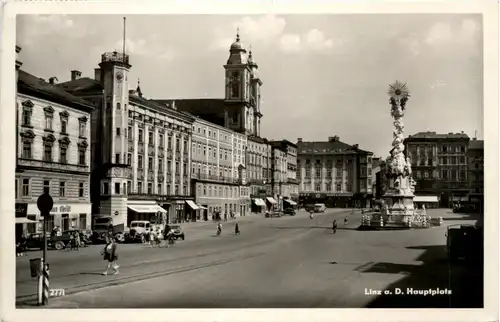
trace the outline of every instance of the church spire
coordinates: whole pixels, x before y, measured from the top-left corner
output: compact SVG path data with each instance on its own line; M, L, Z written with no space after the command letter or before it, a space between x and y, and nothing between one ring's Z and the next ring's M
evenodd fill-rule
M136 94L137 93L139 97L142 97L142 92L140 86L140 80L138 77L138 82L136 90Z

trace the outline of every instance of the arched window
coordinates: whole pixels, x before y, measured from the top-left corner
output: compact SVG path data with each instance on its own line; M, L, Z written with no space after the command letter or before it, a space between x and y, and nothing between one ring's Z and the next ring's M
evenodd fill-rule
M117 101L116 107L119 111L121 108L121 104L118 102Z

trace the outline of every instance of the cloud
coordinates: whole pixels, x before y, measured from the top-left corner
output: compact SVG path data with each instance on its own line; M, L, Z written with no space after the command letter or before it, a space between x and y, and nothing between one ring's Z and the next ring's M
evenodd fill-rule
M66 15L21 15L18 22L21 27L21 33L24 45L29 45L37 42L41 38L49 37L52 39L60 39L60 37L67 38L68 34L72 34L72 38L83 38L85 33L83 32L73 32L76 27L74 21Z
M430 88L434 90L434 89L438 89L437 88L446 86L448 84L444 81L442 80L438 80L434 82L429 85Z
M240 36L241 40L244 45L256 44L260 47L273 46L278 46L282 51L287 52L315 51L319 51L332 48L336 45L333 40L327 39L323 32L317 29L311 29L301 34L289 33L285 33L285 29L287 24L285 19L274 15L266 15L258 18L244 17L232 23L233 30L240 29ZM228 50L230 46L235 40L235 34L230 34L227 29L217 29L215 33L215 39L210 47L215 50Z
M215 32L215 39L210 47L215 50L222 50L220 49L228 50L230 46L235 40L237 27L240 31L241 41L245 44L249 45L253 43L258 43L264 45L268 44L269 42L277 39L284 31L286 24L285 19L277 17L274 15L266 15L255 19L251 17L244 17L232 23L232 28L218 28Z
M135 40L130 38L126 38L126 52L131 55L135 56L152 57L158 58L162 60L170 61L174 59L176 55L174 51L170 48L165 48L161 42L156 41L157 36L153 35L152 36ZM113 48L118 51L122 50L123 43L122 39L115 41Z

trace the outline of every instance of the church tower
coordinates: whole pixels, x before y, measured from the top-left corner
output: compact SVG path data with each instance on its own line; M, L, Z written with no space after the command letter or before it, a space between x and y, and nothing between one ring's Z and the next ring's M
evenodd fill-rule
M250 48L248 60L248 66L250 67L251 73L249 94L250 96L250 105L253 112L253 122L252 124L254 136L260 137L260 128L262 115L260 111L260 89L262 82L259 77L258 72L258 64L254 61L251 48Z
M127 164L128 146L128 140L127 136L133 133L127 133L128 125L128 75L131 67L128 55L115 52L102 54L100 65L100 80L103 90L103 99L100 111L100 124L96 124L100 129L101 150L98 156L100 185L99 216L112 216L115 225L125 225L127 220L127 180L129 168Z
M240 42L239 30L235 41L231 46L229 51L230 55L227 62L224 66L225 70L225 98L224 102L225 110L225 126L235 131L249 135L258 135L255 124L260 117L256 116L255 111L255 107L252 103L252 67L248 62L247 51Z

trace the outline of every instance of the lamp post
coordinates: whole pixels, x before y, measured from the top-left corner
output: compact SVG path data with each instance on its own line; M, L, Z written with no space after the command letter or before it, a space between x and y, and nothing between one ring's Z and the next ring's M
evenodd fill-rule
M49 296L48 289L49 285L48 280L48 273L49 267L47 259L47 232L48 218L53 207L53 199L48 193L44 193L38 198L37 202L37 206L41 213L44 219L43 222L43 238L44 242L43 253L43 257L41 263L41 268L43 279L43 289L42 302L44 305L48 304L48 300Z

